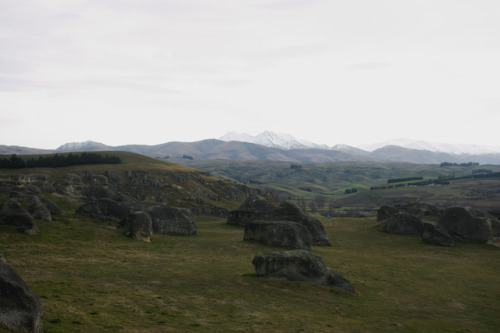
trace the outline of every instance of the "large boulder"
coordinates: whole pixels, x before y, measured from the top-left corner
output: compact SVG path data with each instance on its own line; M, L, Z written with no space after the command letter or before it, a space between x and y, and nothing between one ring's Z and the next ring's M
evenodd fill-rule
M306 227L312 236L312 240L314 245L332 245L323 226L319 220L306 214L297 204L291 201L285 201L272 211L272 220L284 220L293 221L301 224Z
M419 216L438 215L440 211L436 206L430 204L418 202L419 201L414 201L404 204L399 204L395 205L395 208L401 211L404 211L412 215Z
M29 211L33 218L44 221L52 221L52 216L50 211L47 207L40 199L40 197L36 196L32 196L30 199L30 204Z
M76 211L78 214L90 217L119 222L125 218L132 211L131 208L126 205L117 202L108 198L104 198L91 201L80 206Z
M42 320L43 316L42 305L39 298L26 284L23 280L11 267L5 260L2 252L0 250L0 329L4 329L19 332L32 332L39 333L43 332L43 324Z
M138 211L136 212L132 212L119 223L119 227L127 230L127 236L131 238L148 242L151 242L153 233L153 228L152 221L150 215L142 211Z
M244 234L244 240L255 240L267 245L274 246L278 246L297 249L311 250L312 238L307 228L299 223L290 221L253 221L246 224Z
M485 243L493 237L490 218L476 211L469 207L449 207L442 211L439 220L439 224L456 240L461 240Z
M380 221L388 219L390 216L395 214L399 212L399 210L393 206L383 205L377 211L377 221Z
M0 210L0 219L4 224L11 225L15 226L18 231L27 234L38 234L39 232L38 228L33 218L25 208L17 201L13 199L8 199L2 206Z
M423 230L422 233L422 239L425 243L442 246L446 246L448 247L454 245L454 240L444 228L440 224L428 221L422 221Z
M272 211L275 209L275 205L269 200L265 198L260 196L250 197L246 201L242 203L238 210L230 211L228 217L227 222L228 224L244 226L249 222L256 220L270 220L272 215Z
M146 212L150 215L152 220L153 230L156 233L175 235L195 235L197 232L197 228L196 223L189 210L184 208L177 208L159 204L157 205L152 205L146 208Z
M308 281L330 287L335 289L354 293L354 288L350 282L342 276L342 274L326 266L321 256L317 255L305 250L295 250L291 251L263 253L255 256L252 262L258 277L264 277L294 281Z
M423 228L421 220L417 217L412 215L405 212L399 212L395 214L388 217L389 218L378 227L378 230L389 233L400 234L420 234Z

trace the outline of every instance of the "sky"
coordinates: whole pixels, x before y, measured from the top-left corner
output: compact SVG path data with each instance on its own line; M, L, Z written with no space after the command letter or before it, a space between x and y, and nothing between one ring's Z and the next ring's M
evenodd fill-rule
M91 140L114 146L129 144L158 144L173 141L195 141L219 137L231 131L255 135L265 130L289 134L301 139L328 145L343 144L358 145L400 138L447 143L459 143L500 146L500 0L119 0L15 0L0 0L0 144L52 149L65 143Z

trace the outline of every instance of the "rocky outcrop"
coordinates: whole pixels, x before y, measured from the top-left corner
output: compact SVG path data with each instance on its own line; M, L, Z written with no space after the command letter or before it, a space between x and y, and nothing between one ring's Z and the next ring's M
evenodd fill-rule
M297 204L291 201L286 201L281 203L277 208L273 210L272 215L272 220L287 220L296 222L302 225L307 228L311 235L312 239L314 245L331 245L330 241L323 226L319 220L306 214Z
M456 240L461 240L485 243L493 237L493 232L491 226L491 217L488 217L486 214L476 211L469 207L450 207L442 211L439 220L439 224Z
M440 224L428 221L422 221L423 230L422 233L422 238L423 242L434 245L444 246L448 247L454 245L454 239L450 235Z
M306 227L298 223L290 221L264 221L253 221L246 224L244 234L244 240L254 240L266 245L300 249L311 250L312 238Z
M388 219L390 216L395 214L399 212L399 210L393 206L383 205L377 211L377 221L380 221Z
M154 232L157 233L173 235L195 235L197 232L197 228L196 223L189 210L188 209L171 207L164 205L153 205L145 209L145 210L151 217Z
M38 228L33 218L25 208L17 201L13 199L9 199L1 206L0 213L0 221L4 224L11 225L15 226L18 231L27 234L38 234L39 232Z
M353 285L338 272L326 266L321 256L304 250L295 250L291 251L263 253L255 256L252 262L258 277L264 277L294 281L308 281L333 288L339 290L354 293L355 291Z
M11 267L5 260L2 252L0 250L0 329L4 329L17 332L26 332L43 333L43 324L42 320L43 314L41 302L39 298L26 284L23 280Z
M119 227L127 230L127 236L131 238L148 242L151 242L153 233L153 228L152 221L150 215L142 211L139 211L131 213L127 216L119 223Z
M377 230L389 233L400 234L420 234L423 229L421 220L417 217L412 215L405 212L399 212L392 215L384 222L379 226Z
M120 203L108 198L104 198L91 201L80 206L76 211L78 214L90 217L95 218L114 221L119 222L125 218L128 214L132 212L132 209L124 204Z
M416 216L427 216L432 215L437 216L440 212L440 210L435 206L430 204L418 202L419 201L414 201L404 204L396 204L394 207L400 211L403 211Z
M262 198L257 198L253 199L248 199L237 211L231 211L227 220L227 224L240 225L244 226L250 222L258 220L271 221L292 221L301 224L308 230L311 235L312 239L314 245L330 245L331 243L321 222L317 219L308 215L295 203L291 201L287 201L275 206L272 202Z

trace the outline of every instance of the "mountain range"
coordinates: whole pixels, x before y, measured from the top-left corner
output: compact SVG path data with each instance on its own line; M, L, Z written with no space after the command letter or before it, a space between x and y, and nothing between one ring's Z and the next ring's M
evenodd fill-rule
M344 161L368 161L437 164L444 162L459 163L476 162L482 164L500 164L500 151L489 147L478 146L434 144L421 141L400 140L386 144L374 144L364 149L347 145L338 145L331 147L297 139L288 134L278 134L267 131L255 136L231 132L218 139L210 139L193 142L171 142L155 145L135 145L109 146L102 143L91 141L67 143L54 150L44 150L14 146L0 146L0 154L35 154L80 151L128 151L163 159L216 159L239 160L264 160L285 161L295 163L320 163ZM474 147L478 153L470 153Z

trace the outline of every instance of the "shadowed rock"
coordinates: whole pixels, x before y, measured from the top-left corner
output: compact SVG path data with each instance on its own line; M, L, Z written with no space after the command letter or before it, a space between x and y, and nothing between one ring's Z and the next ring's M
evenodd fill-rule
M10 199L4 203L0 211L0 219L4 224L11 225L15 226L18 231L27 234L38 234L39 232L38 228L33 218L26 209L25 210L19 202L13 199Z
M189 210L188 209L171 207L164 205L152 205L145 210L151 217L154 232L157 233L175 235L195 235L197 232L197 228L196 223Z
M330 287L335 289L354 293L354 288L350 282L342 276L342 274L326 266L321 256L317 255L305 250L295 250L291 251L263 253L255 256L252 262L256 271L257 277L264 277L294 281L308 281Z
M377 221L380 221L388 219L390 216L395 214L400 211L399 210L393 206L383 205L377 211Z
M400 234L420 234L423 228L421 220L417 217L412 215L405 212L399 212L389 217L386 222L382 223L378 228L378 230L389 233Z
M275 208L272 202L261 196L248 198L237 210L229 212L227 222L228 224L245 226L249 222L257 220L271 220L272 212Z
M266 245L300 249L311 250L312 238L306 227L298 223L290 221L253 221L246 224L244 235L244 240L256 240Z
M442 246L446 246L448 247L454 245L454 240L449 234L440 224L428 221L423 221L422 224L423 228L422 235L422 239L425 243Z
M82 205L75 211L81 215L118 222L125 218L132 211L131 208L123 204L117 202L111 199L106 198L100 199L89 202Z
M490 218L483 213L478 212L469 207L450 207L442 211L439 219L439 223L454 239L485 243L486 242L493 237Z
M127 230L127 236L131 238L148 242L151 242L153 233L153 229L152 222L150 215L146 213L141 211L132 212L119 223L119 227Z
M287 220L296 222L301 224L306 227L312 236L313 244L318 245L331 245L330 241L323 226L319 220L306 214L297 204L291 201L287 201L280 204L277 208L273 210L272 215L272 220Z
M11 267L5 260L2 252L0 250L0 328L18 332L30 332L39 333L43 332L43 324L42 320L43 314L41 301L38 297L26 284L23 280Z

